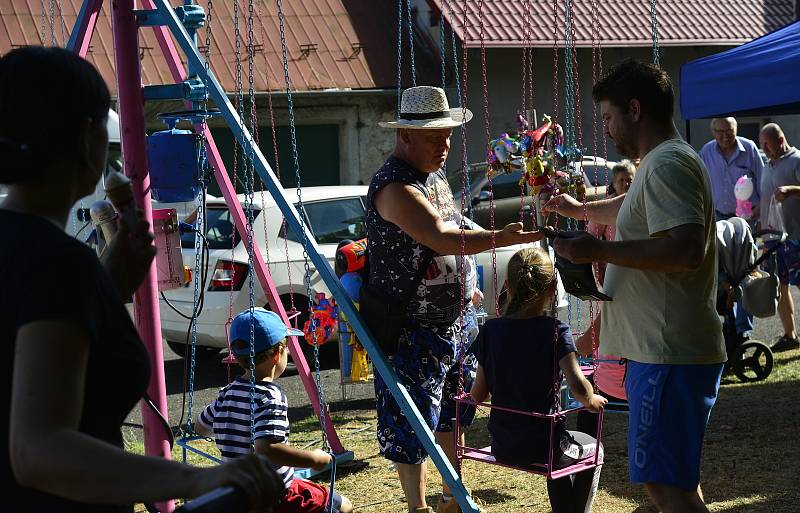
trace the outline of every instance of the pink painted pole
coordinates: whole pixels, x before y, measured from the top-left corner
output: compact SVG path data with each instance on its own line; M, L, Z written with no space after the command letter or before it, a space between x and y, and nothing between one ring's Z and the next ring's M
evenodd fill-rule
M247 240L247 230L246 217L227 173L225 166L209 129L203 125L195 125L197 133L204 133L208 158L213 167L216 179L228 206L241 240ZM320 415L320 405L315 382L296 336L290 337L288 346L299 375L316 414ZM288 317L275 287L266 263L260 251L254 251L253 259L256 275L266 295L272 311L277 312L288 326ZM175 82L180 82L186 78L186 72L167 28L161 26L153 28L160 47L166 59ZM325 414L326 434L332 451L337 455L345 452L329 414ZM155 9L155 4L150 0L142 0L143 8L148 9Z
M143 209L145 218L152 226L152 211L145 139L144 103L138 44L138 26L134 11L134 0L114 0L112 4L112 20L117 80L121 138L125 173L131 179L137 205ZM157 283L156 266L154 261L144 281L134 296L134 313L137 329L148 351L151 374L147 391L149 396L165 417L168 411L167 407L159 306L157 294ZM145 452L149 455L156 455L170 460L171 452L167 435L155 414L142 403ZM168 501L156 505L161 513L171 513L174 509L174 502Z

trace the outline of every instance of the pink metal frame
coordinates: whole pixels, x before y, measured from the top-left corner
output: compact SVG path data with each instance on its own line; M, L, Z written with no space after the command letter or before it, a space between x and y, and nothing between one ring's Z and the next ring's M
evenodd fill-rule
M152 213L146 152L141 71L138 48L138 28L133 0L118 0L112 3L112 19L114 36L121 137L125 172L132 180L137 204L144 210L145 219L152 224ZM167 408L156 272L154 263L141 287L134 296L134 317L141 337L148 350L152 373L147 393L166 418ZM196 125L197 131L205 136L207 154L224 197L233 217L235 226L244 241L247 232L246 218L211 134L206 125ZM86 56L103 0L87 0L72 33L70 48L82 57ZM155 414L142 406L146 453L170 459L171 454L167 436ZM296 337L290 337L288 346L315 413L319 416L321 407L313 377ZM289 320L260 251L254 251L254 270L273 310L288 324ZM186 71L166 27L152 27L175 81L180 82L186 78ZM345 452L329 416L325 414L325 429L331 449L336 455ZM175 508L170 501L159 505L161 512L168 513ZM145 9L156 8L151 0L141 0Z
M554 468L554 446L553 441L555 433L556 421L566 415L577 413L585 408L575 408L561 411L555 414L542 414L493 405L490 403L473 401L469 394L462 394L456 398L456 412L460 411L461 406L483 407L541 419L549 421L549 435L548 462L541 464L533 464L529 467L519 467L497 461L491 451L491 447L479 449L460 444L462 429L459 422L455 422L456 451L459 459L469 459L481 462L524 471L545 476L549 479L556 479L594 468L604 463L600 453L600 448L602 433L603 411L598 416L598 422L597 439L594 456L583 459L572 465L562 468Z

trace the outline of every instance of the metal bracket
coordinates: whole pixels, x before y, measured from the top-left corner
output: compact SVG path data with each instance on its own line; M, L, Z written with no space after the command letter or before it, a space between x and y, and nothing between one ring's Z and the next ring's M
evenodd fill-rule
M206 100L208 96L207 89L204 82L199 77L190 77L181 83L176 84L144 86L144 97L146 101L155 100L176 100L181 99L196 102L202 102Z

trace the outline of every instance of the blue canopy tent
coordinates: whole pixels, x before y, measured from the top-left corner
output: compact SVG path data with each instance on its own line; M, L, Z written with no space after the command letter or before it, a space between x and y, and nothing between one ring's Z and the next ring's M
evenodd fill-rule
M735 48L683 64L680 75L680 99L682 116L685 120L726 116L779 115L800 113L800 22L796 22Z

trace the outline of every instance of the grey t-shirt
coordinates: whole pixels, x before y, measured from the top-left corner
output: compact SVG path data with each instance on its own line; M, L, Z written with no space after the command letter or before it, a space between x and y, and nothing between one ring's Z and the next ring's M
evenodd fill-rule
M793 146L780 158L769 163L762 174L761 183L761 220L767 219L770 206L770 201L777 187L789 185L800 185L800 151ZM782 210L784 226L789 238L793 240L800 240L800 197L790 197L782 202Z

